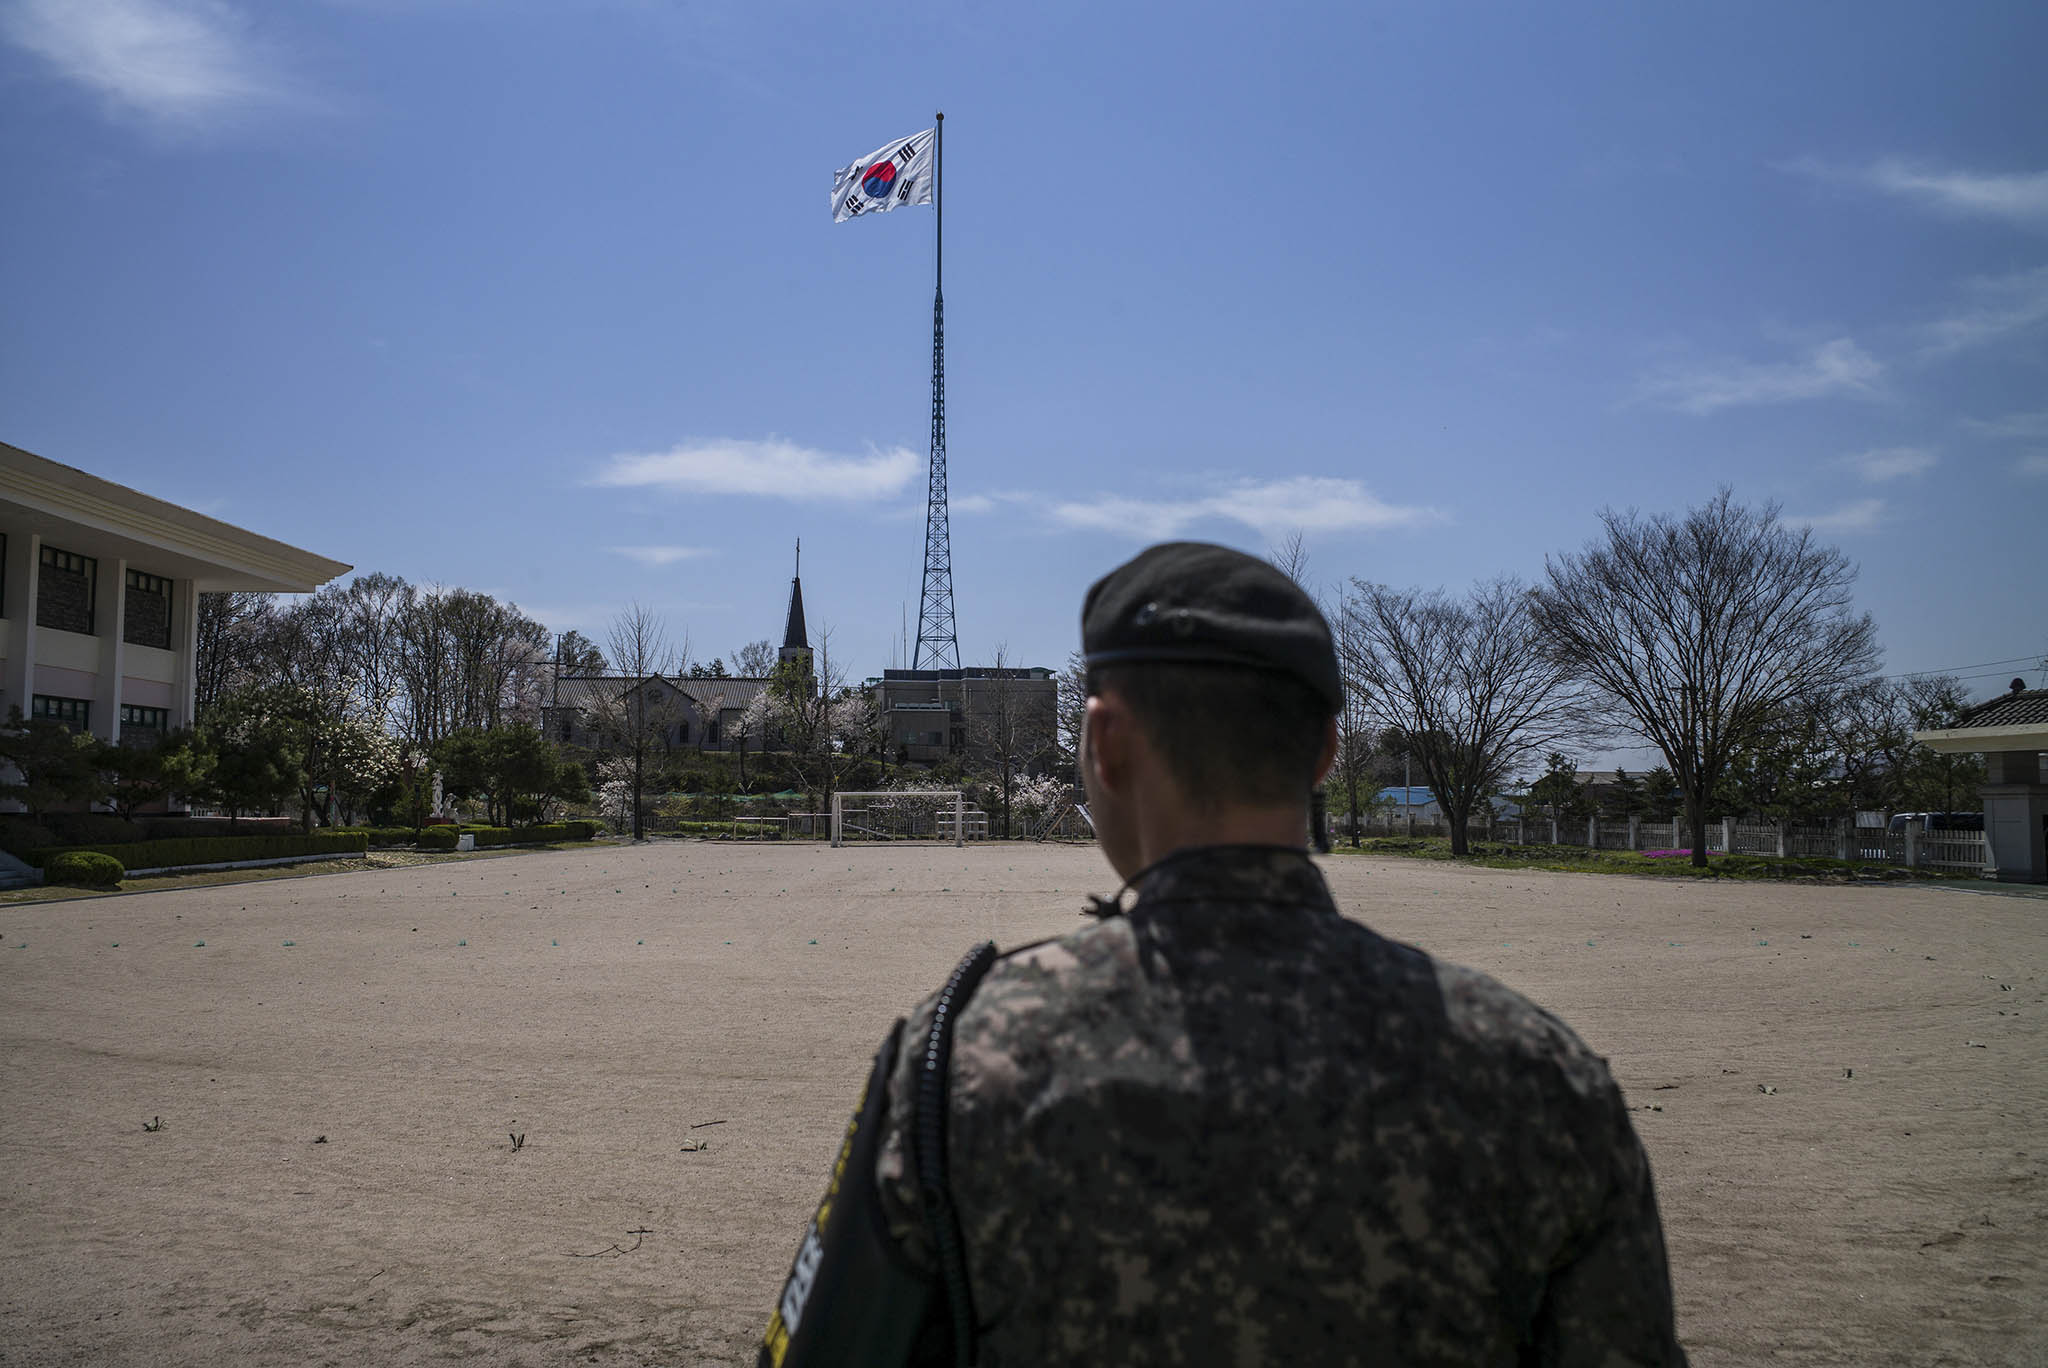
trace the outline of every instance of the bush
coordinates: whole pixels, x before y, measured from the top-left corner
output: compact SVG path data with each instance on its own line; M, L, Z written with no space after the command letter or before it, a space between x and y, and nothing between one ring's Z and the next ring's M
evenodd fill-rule
M417 844L419 849L425 851L451 851L456 848L459 831L454 825L431 825L422 828L417 834Z
M576 819L561 823L569 832L567 839L585 841L593 839L605 829L603 823L595 821Z
M90 851L68 851L55 856L44 865L45 881L50 884L102 888L117 887L126 871L121 861L109 855Z
M305 836L247 836L187 838L133 842L90 848L51 848L25 852L20 857L27 863L48 870L51 861L63 855L88 850L108 856L128 870L147 868L167 868L317 854L362 854L368 846L362 833L327 831Z

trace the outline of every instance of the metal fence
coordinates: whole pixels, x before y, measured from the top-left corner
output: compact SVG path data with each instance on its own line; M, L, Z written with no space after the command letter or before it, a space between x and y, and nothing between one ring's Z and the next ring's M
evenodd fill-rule
M1708 853L1791 858L1816 858L1987 876L1994 873L1984 831L1923 828L1916 821L1895 832L1887 826L1860 826L1845 818L1818 824L1752 823L1730 819L1709 822L1706 829ZM1594 850L1668 851L1690 853L1690 837L1683 821L1560 819L1532 817L1474 821L1468 829L1468 839L1507 843L1576 846ZM1373 815L1358 823L1360 836L1449 836L1449 825L1444 820ZM1338 842L1349 838L1350 820L1340 816L1332 819L1332 836Z

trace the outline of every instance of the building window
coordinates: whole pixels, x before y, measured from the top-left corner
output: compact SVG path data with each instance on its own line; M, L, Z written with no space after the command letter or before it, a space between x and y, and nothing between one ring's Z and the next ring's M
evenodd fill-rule
M37 694L32 696L32 717L59 721L75 732L89 729L90 700L57 697Z
M41 548L37 592L36 621L39 626L91 635L94 631L94 595L96 576L96 560L45 545Z
M574 724L573 716L565 715L559 719L559 740L566 743L572 740Z
M130 726L143 731L170 731L170 709L142 709L131 702L122 702L121 707L121 735L127 735Z
M715 721L707 722L705 737L706 744L715 745L719 743L719 723Z
M126 595L124 611L124 642L169 650L171 642L171 582L165 578L130 569L126 573Z
M679 744L686 745L690 743L690 722L686 719L679 724Z

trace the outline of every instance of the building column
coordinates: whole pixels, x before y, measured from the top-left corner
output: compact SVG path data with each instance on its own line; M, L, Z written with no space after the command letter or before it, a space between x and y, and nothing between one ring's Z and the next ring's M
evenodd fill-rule
M1986 753L1986 778L1981 790L1984 809L1987 852L1995 869L1990 876L2005 882L2048 882L2048 783L2041 782L2039 753L2030 751Z
M196 726L196 692L199 604L199 596L194 579L174 580L171 608L173 627L173 645L176 658L171 725L172 729Z
M19 708L24 718L29 717L35 682L36 636L36 609L39 578L41 535L32 533L19 539L10 537L5 578L9 596L5 608L12 626L4 677L0 682L0 720L5 718L5 709Z
M94 717L91 731L109 743L119 742L120 734L120 710L125 648L126 559L115 559L111 576L102 574L96 587L93 624L99 637L99 664L93 704Z

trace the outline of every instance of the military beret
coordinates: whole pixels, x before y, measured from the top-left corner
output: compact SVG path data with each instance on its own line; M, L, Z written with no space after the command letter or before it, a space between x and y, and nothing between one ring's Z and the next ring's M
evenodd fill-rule
M1083 657L1088 667L1144 662L1239 665L1289 675L1312 688L1335 714L1342 706L1342 684L1329 626L1315 602L1292 579L1267 561L1218 545L1176 541L1153 546L1096 582L1087 594L1082 611Z

